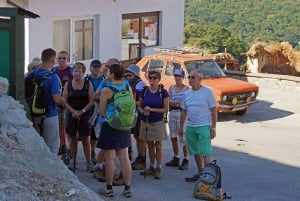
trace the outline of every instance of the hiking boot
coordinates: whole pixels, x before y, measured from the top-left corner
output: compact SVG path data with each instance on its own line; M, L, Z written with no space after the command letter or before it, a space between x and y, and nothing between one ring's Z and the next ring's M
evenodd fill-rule
M188 170L189 162L189 160L185 158L184 158L180 166L179 165L179 170Z
M92 173L93 173L94 167L94 165L92 161L90 160L91 161L87 161L87 172Z
M114 189L107 189L101 188L103 189L99 189L97 192L98 194L103 195L106 197L110 197L110 198L114 197L113 190Z
M58 155L64 155L65 154L67 149L66 150L66 145L60 145L58 152L57 156Z
M101 182L105 182L106 181L105 170L106 169L95 168L93 172L93 177L97 179Z
M76 168L76 165L74 159L72 159L71 158L70 163L68 167L70 170L74 172Z
M95 152L93 149L91 152L91 159L94 165L96 165L97 161Z
M71 158L72 160L71 154L71 150L69 149L67 149L65 154L61 156L61 161L62 159L66 166L67 164L67 167L70 163Z
M132 170L143 170L145 168L146 164L146 160L143 158L145 157L139 156L135 158L137 159L131 164L132 168Z
M126 190L123 190L122 195L126 198L131 198L132 196L132 192L130 188Z
M120 186L125 185L124 179L123 178L122 173L121 171L118 177L113 179L113 181L112 185L115 186Z
M195 183L199 178L200 176L200 174L195 174L194 176L190 177L186 177L185 180L187 182Z
M162 173L162 172L161 168L156 168L154 174L154 179L161 179Z
M178 158L174 156L172 160L170 161L165 163L166 166L173 167L179 167L180 165L180 158Z
M154 167L152 167L150 166L149 168L144 171L140 172L140 175L147 176L154 176L155 172L155 171Z

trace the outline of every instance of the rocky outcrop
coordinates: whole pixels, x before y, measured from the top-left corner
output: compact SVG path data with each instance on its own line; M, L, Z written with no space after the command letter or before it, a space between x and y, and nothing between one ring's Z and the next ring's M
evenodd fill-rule
M0 77L0 166L0 200L19 201L27 200L38 201L79 200L89 200L93 201L102 199L79 181L77 177L70 171L66 167L63 163L55 154L51 153L42 139L32 126L32 122L28 120L22 105L11 97L7 96L8 86L8 80Z

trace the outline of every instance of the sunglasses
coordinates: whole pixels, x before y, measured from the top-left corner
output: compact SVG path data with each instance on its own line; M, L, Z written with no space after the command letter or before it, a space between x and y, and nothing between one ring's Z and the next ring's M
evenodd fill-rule
M197 77L193 76L188 76L188 79L195 79Z
M159 78L155 76L149 76L149 80L153 80L151 79L155 80Z
M66 60L66 57L58 57L58 60Z

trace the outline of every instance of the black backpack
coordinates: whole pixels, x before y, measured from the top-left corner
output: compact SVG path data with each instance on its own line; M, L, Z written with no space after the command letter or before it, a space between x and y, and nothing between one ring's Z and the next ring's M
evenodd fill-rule
M195 185L193 194L195 198L203 200L214 201L221 201L226 198L230 198L232 197L226 195L226 193L223 193L222 186L222 181L221 183L222 176L220 167L216 164L216 160L213 160L211 163L205 166L200 175L200 176Z
M25 78L25 97L26 101L29 106L32 118L33 117L39 117L46 116L46 108L44 99L43 86L43 80L53 74L53 72L48 72L42 75L37 74L35 71L31 71Z

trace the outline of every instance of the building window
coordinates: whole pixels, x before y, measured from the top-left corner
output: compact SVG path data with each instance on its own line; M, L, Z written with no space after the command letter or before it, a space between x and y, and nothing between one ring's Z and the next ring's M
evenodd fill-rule
M154 46L159 44L159 12L150 12L146 13L123 14L122 19L122 60L137 59L141 57L141 48L150 46Z
M73 56L69 59L72 61L79 61L88 60L93 58L94 31L94 19L78 19L72 18L70 19L54 20L54 24L53 45L54 49L58 51L63 50L69 51L70 55Z

